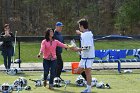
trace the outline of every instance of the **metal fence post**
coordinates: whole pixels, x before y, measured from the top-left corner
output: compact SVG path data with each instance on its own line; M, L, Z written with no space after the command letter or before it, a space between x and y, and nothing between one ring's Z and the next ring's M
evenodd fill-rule
M18 42L18 53L19 65L19 69L21 67L21 63L20 54L20 39Z

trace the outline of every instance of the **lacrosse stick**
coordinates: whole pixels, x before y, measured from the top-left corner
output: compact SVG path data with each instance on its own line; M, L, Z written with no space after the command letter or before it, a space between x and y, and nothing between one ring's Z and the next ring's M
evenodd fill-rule
M14 50L12 59L13 65L14 63L15 55L16 43L16 39L17 31L15 31L15 35L14 44Z
M74 39L70 41L70 46L73 47L77 47L77 46ZM80 55L82 54L80 52L76 52Z
M35 82L35 86L37 87L41 87L43 85L42 80L38 80L28 79L30 80L34 82Z
M67 81L64 81L65 86L64 87L65 93L66 93L66 89L68 84L70 84L71 81L69 80L65 80Z

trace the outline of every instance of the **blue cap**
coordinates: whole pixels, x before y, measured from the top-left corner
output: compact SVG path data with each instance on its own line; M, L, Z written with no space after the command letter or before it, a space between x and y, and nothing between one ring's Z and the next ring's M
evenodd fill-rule
M64 26L62 22L58 22L57 21L56 26Z

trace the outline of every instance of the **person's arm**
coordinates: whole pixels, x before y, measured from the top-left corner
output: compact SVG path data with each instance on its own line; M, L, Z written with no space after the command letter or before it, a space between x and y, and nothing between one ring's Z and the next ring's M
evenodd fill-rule
M12 37L11 36L12 33L8 31L5 31L5 33L3 35L4 38Z
M39 52L37 56L39 59L40 57L43 53L43 52L45 49L45 41L44 39L41 43L41 47Z
M14 35L11 33L1 33L1 40L4 41L14 41Z
M71 47L70 49L76 52L81 52L82 50L82 48L75 47Z
M79 30L76 30L76 32L79 36L80 35L83 33Z
M56 40L57 44L57 46L64 48L69 48L67 44L61 43L60 41Z
M15 39L15 37L11 31L6 37L7 41L14 41Z
M39 59L42 54L42 52L40 51L37 56Z
M1 37L3 37L4 33L2 32L0 36Z
M76 47L70 47L70 49L76 52L81 52L82 50L82 48ZM76 30L76 34L81 35L82 33L80 30Z
M13 42L15 38L15 37L12 32L11 34L10 32L11 37L10 37Z

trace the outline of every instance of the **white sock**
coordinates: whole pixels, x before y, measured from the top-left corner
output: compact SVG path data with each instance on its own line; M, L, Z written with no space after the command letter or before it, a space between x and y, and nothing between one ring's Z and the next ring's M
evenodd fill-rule
M87 81L85 81L85 85L87 86Z
M91 91L91 85L87 85L87 89Z

